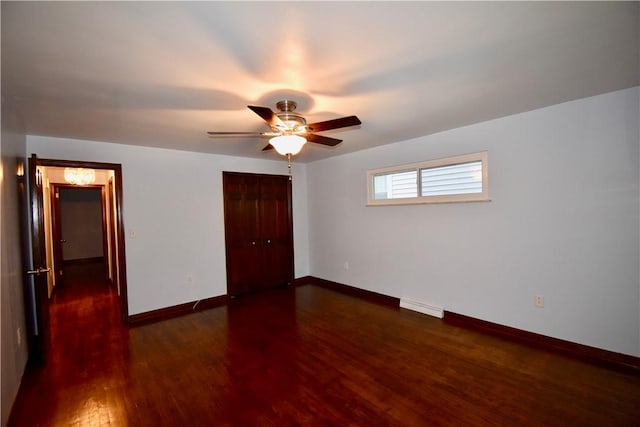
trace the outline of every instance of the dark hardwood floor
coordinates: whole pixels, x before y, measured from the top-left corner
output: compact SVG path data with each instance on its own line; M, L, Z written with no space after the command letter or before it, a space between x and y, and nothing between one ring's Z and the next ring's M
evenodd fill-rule
M377 305L315 286L281 289L238 298L221 307L135 328L122 327L119 322L116 295L100 280L92 279L84 272L57 293L51 306L52 350L47 368L28 368L10 419L10 426L489 426L637 426L640 422L640 375L614 371L453 326L419 313Z

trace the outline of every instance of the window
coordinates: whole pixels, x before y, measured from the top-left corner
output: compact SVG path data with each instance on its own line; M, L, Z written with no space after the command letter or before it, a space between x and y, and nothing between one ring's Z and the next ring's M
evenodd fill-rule
M470 154L411 164L371 170L368 171L368 205L410 204L482 201L488 201L488 155L486 151Z

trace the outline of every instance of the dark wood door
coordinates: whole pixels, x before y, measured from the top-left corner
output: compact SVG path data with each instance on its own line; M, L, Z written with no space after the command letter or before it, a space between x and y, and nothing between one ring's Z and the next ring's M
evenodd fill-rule
M292 279L292 224L290 220L292 216L291 209L291 182L287 176L264 176L260 181L260 191L261 197L259 222L260 226L260 234L263 246L262 257L262 287L272 287L284 284L290 284Z
M256 176L224 173L223 177L225 222L226 257L228 293L234 295L249 292L260 279L260 247L258 243L258 210L260 194L258 182Z
M29 357L33 362L42 363L46 362L47 349L49 341L49 309L47 272L45 239L42 174L37 168L38 159L36 155L32 155L28 162L28 171L26 181L26 188L22 188L22 195L26 194L27 203L23 204L22 213L28 233L24 233L25 239L25 270L24 279L25 313L27 320L29 351Z
M228 295L237 295L261 289L290 284L293 279L293 251L292 228L291 183L288 176L264 175L227 172L223 172L226 254Z

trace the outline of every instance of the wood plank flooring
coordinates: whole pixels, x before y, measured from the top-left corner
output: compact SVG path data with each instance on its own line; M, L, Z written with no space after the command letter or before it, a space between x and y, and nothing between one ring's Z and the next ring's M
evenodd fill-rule
M119 325L117 298L102 281L86 277L74 281L56 296L51 306L52 352L46 369L30 368L26 374L8 425L15 426L638 426L640 422L640 376L610 370L445 324L440 320L409 311L376 305L312 285L269 291L232 300L229 305L131 329Z

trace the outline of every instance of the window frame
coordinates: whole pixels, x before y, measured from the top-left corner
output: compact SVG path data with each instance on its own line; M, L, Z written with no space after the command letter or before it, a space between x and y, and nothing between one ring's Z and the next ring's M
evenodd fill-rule
M367 206L404 205L441 203L453 203L476 202L490 201L488 191L488 151L472 153L406 164L367 170ZM421 170L425 169L450 166L474 162L480 161L482 166L482 191L477 193L452 194L446 195L426 196L422 196ZM375 176L406 172L408 171L416 171L417 189L417 196L413 197L389 199L375 199L374 189L374 180Z

